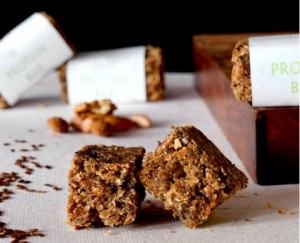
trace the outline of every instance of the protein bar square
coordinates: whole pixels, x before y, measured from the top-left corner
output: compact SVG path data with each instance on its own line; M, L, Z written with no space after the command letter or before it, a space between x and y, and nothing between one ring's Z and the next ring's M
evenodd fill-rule
M89 145L84 147L75 153L72 162L71 168L68 175L69 191L67 209L68 218L67 223L75 229L86 228L101 226L114 226L130 224L135 221L141 202L145 196L145 191L138 178L137 172L140 168L145 151L144 147L132 147L97 145Z
M139 173L140 178L147 191L164 202L164 206L166 210L171 210L175 218L179 218L186 227L194 228L205 222L211 214L213 209L241 189L246 188L248 180L244 173L228 160L214 144L199 130L193 126L173 126L171 133L167 135L165 141L159 143L155 151L145 155L143 162L142 168Z

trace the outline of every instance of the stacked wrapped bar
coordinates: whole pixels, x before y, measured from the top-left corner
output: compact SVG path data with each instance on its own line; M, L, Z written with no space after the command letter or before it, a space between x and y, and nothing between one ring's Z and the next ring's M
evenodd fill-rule
M161 100L165 98L165 87L164 76L165 66L162 49L160 47L149 45L147 45L145 55L145 81L147 101L152 101ZM61 86L61 98L64 102L68 103L67 70L67 63L59 69L59 74ZM98 81L101 82L101 80Z
M19 46L10 46L9 49L14 48L12 52L12 49L6 58L7 53L6 52L7 46L4 46L3 65L2 75L5 77L21 75L21 71L29 66L28 61L31 65L35 64L36 66L32 66L32 73L20 78L19 82L26 83L32 82L31 86L38 80L33 76L40 72L45 74L54 69L59 67L76 53L76 49L70 40L66 36L54 18L45 12L41 11L33 14L14 29L7 33L2 40L5 44L10 43L15 43L17 38L26 30L30 28L35 28L35 25L38 25L35 35L28 35ZM53 45L60 46L64 48L63 54L59 53L59 49L57 55L51 53L51 57L46 61L38 60L37 55L38 51L44 54L54 50L48 50L49 46L49 43L45 41L46 37L54 38ZM3 109L13 105L17 101L9 102L4 91L4 93L0 94L0 109ZM45 24L43 18L51 24L55 31L54 31ZM30 50L27 50L28 47L37 48L35 53L30 53ZM58 60L55 57L61 55ZM13 62L12 58L15 58L15 64ZM21 90L24 93L28 90ZM13 67L9 67L9 65L14 65ZM10 54L14 52L14 56ZM56 60L48 60L51 58ZM43 25L43 28L39 27ZM8 94L9 97L12 94ZM17 72L13 74L12 72ZM9 63L7 60L8 57Z

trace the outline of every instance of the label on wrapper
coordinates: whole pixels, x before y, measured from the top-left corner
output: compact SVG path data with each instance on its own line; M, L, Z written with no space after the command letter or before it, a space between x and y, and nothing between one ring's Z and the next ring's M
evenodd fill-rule
M68 102L71 104L77 104L83 102L89 102L95 100L106 99L110 99L116 102L126 102L147 101L146 86L145 62L146 46L139 46L137 47L130 47L111 50L99 51L80 53L67 63L66 75L67 83Z
M55 28L43 14L39 13L34 13L19 25L5 35L0 41L0 93L10 106L14 105L26 90L32 86L50 71L57 68L74 55L73 51Z
M250 64L252 92L252 106L257 107L295 106L299 106L299 79L300 69L299 46L299 34L294 34L292 35L281 35L258 37L253 37L249 38Z

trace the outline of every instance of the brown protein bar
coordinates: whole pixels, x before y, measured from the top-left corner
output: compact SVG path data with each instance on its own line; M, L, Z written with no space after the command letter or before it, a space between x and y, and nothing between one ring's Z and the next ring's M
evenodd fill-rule
M160 47L156 47L149 45L146 48L145 66L146 74L146 80L147 100L150 101L160 100L164 99L165 95L164 71L164 62L162 50ZM67 93L68 95L67 84L66 69L66 65L63 65L59 70L59 75L61 87L61 98L64 102L68 102Z
M140 168L145 151L144 147L131 147L96 145L90 145L84 147L75 153L69 173L68 177L69 183L69 192L67 208L68 219L67 223L75 229L86 228L97 226L114 226L130 224L135 221L141 202L145 196L145 191L138 178L137 172Z
M142 168L139 173L140 178L146 190L157 198L163 201L165 209L172 211L174 217L180 219L184 225L190 228L194 228L205 222L209 217L213 209L241 189L246 188L248 179L241 171L224 156L221 152L203 133L193 126L173 126L171 133L167 135L165 141L159 143L155 152L147 153L144 158Z
M231 86L233 90L233 92L237 100L251 102L252 100L251 75L250 77L250 62L249 47L248 40L246 39L238 42L237 43L234 48L232 53L232 57L231 61L233 65L232 70L231 82Z

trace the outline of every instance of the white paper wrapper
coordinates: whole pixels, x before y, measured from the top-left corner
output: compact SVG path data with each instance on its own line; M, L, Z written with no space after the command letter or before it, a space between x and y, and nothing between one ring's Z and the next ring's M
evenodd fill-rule
M111 50L80 53L67 63L66 78L67 79L68 101L71 104L75 104L83 102L89 102L96 99L103 99L105 98L114 100L116 102L128 102L147 101L146 85L145 60L146 46L139 46L137 47L130 47Z
M288 106L299 106L299 76L300 70L299 47L299 37L298 33L293 35L280 35L249 38L251 79L252 89L252 105L255 107L265 107Z
M9 105L13 106L27 90L42 78L45 74L61 65L73 56L73 51L65 41L60 34L44 15L40 13L34 13L19 25L4 36L0 41L0 93L5 99Z

